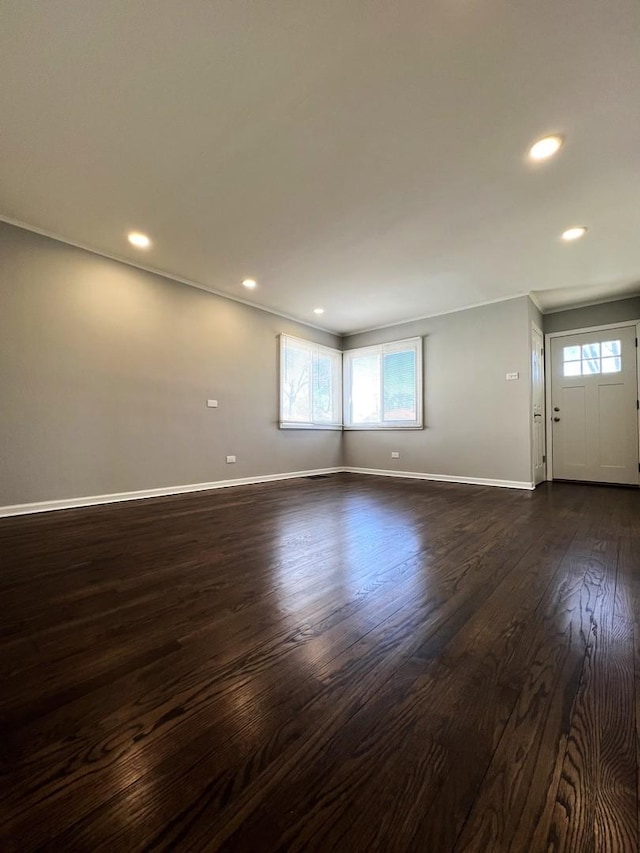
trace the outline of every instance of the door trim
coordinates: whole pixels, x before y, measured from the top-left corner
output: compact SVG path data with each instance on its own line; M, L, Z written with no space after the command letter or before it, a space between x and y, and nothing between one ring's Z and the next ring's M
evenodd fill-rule
M542 482L548 480L548 465L549 453L547 439L547 420L546 416L547 410L547 374L546 353L547 345L546 338L543 331L533 319L530 326L529 345L530 350L529 359L530 395L530 437L531 459L531 478L535 484L535 478L533 456L534 441L533 434L534 423L533 410L534 406L533 397L534 392L533 383L532 363L531 359L533 350L533 331L537 332L542 340L543 354L542 362L543 372L543 402L544 407L543 411L544 443L544 476Z
M640 341L640 319L626 321L574 329L569 329L557 332L546 333L544 337L545 383L546 413L546 449L547 453L546 470L546 477L547 481L553 480L553 431L550 427L552 414L551 395L552 374L551 369L551 339L590 332L597 332L633 326L636 328L636 338ZM640 348L636 347L637 377L638 387L636 392L640 401ZM638 457L640 465L640 409L638 415Z

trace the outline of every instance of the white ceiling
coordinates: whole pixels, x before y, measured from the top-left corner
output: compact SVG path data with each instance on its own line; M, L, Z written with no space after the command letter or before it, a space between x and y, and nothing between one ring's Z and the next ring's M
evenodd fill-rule
M640 3L626 0L224 0L2 0L0 37L0 214L105 253L154 268L313 323L315 306L327 309L319 324L338 332L349 332L534 291L545 309L640 292ZM566 134L566 146L555 160L534 166L526 161L527 146L549 131ZM151 234L155 245L145 254L127 245L124 234L132 227ZM590 226L583 241L567 245L557 240L561 231L577 223ZM261 287L249 295L239 281L256 277Z

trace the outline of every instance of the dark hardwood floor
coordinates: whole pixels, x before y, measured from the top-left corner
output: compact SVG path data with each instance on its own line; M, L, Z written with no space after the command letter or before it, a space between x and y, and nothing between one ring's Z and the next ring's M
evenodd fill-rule
M0 662L2 669L0 851L98 851L163 850L296 851L613 851L639 851L637 782L640 706L640 494L634 490L547 483L533 493L351 475L327 477L1 520Z

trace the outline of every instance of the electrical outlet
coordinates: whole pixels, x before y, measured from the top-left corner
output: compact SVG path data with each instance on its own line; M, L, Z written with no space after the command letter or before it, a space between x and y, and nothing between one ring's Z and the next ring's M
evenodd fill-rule
M226 462L229 463L236 463L236 456L234 455L229 455L227 456L226 457Z
M395 451L393 452L391 452L391 458L395 459L399 459L400 457L400 453Z
M207 407L211 408L215 408L218 407L218 402L217 400L213 400L209 399L211 400L207 400Z

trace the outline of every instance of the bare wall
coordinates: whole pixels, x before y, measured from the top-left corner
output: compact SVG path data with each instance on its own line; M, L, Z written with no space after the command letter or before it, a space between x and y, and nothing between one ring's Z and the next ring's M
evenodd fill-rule
M346 466L523 482L531 483L529 354L531 316L539 316L526 296L512 300L347 337L344 341L344 349L424 335L424 384L426 429L414 431L349 431L344 433L345 461ZM520 373L519 381L506 381L506 373ZM400 460L391 459L391 451L400 451Z
M548 314L544 316L544 333L550 333L590 327L628 321L635 321L640 319L640 296L579 308L575 308Z
M278 427L277 334L286 332L338 347L339 338L279 317L101 257L0 222L0 506L165 487L329 467L341 464L341 433L333 431L281 431ZM207 398L219 400L219 409L206 408ZM237 455L236 465L225 464L226 454Z

